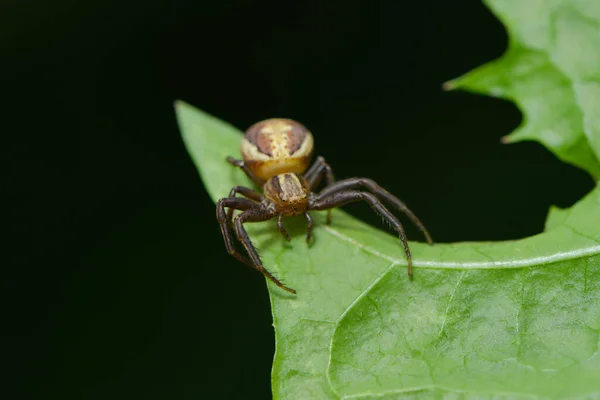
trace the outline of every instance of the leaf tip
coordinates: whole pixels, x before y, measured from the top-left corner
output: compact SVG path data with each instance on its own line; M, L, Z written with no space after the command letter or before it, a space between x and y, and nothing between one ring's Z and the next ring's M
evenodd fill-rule
M509 134L502 137L501 138L500 140L502 144L511 144L524 141L530 140L532 139L530 135L527 130L522 129L524 128L520 128L515 130Z
M455 80L451 80L444 82L442 85L442 90L445 91L451 91L457 88L457 85Z
M177 114L181 113L182 111L187 109L188 110L195 108L188 103L182 100L178 99L177 99L173 101L173 107L175 110Z
M512 139L510 135L506 135L500 138L500 143L505 144L510 144L512 141Z

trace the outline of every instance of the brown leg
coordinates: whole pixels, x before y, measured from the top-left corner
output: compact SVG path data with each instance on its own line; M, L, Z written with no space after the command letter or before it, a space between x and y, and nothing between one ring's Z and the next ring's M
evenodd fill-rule
M430 245L434 243L429 233L422 222L416 216L403 202L381 187L373 180L365 178L350 178L348 179L340 180L324 188L319 194L320 197L326 197L338 192L359 188L365 188L375 195L381 200L394 207L408 216L411 220L423 233L427 241Z
M308 183L310 188L314 191L315 189L325 176L326 181L326 185L331 185L335 180L333 172L330 166L326 163L325 159L320 155L315 161L311 167L305 172L304 176Z
M256 176L248 167L242 160L238 160L233 158L233 157L228 156L226 159L227 162L237 167L241 168L244 172L258 187L262 187L264 183L264 181Z
M280 232L284 237L287 241L291 241L291 237L289 235L287 231L283 225L283 214L279 214L277 221L277 225Z
M235 198L237 193L239 193L244 196L250 199L260 203L264 199L263 195L249 188L242 186L235 186L230 192L228 198ZM229 208L227 212L227 219L231 220L234 210L233 208Z
M404 230L402 225L396 217L387 210L379 200L373 194L359 191L344 191L325 196L319 195L315 201L309 205L309 209L320 210L327 210L336 207L360 201L366 201L376 213L382 217L398 233L403 245L407 259L408 265L408 275L412 276L412 258Z
M310 243L312 236L312 232L314 227L314 223L313 219L308 212L305 212L304 214L306 218L308 223L306 235L306 242L307 244Z
M328 187L335 182L335 178L332 169L322 156L318 156L312 166L308 169L304 176L311 189L311 191L315 191L316 188L322 180L324 176L326 180L326 187ZM328 210L326 224L330 225L331 221L331 210Z
M291 293L296 293L295 290L286 286L269 272L263 265L255 248L251 242L243 224L247 222L258 222L270 219L275 215L270 211L264 208L257 208L255 209L249 209L243 212L235 218L234 226L237 237L248 253L252 262L252 266L273 282L279 287Z
M260 205L250 200L242 198L223 198L218 201L217 206L217 220L218 220L228 253L240 261L252 267L253 267L251 260L246 256L240 253L235 247L232 229L232 222L225 210L225 208L234 209L243 211L259 207Z
M230 192L228 197L236 197L236 194L239 193L244 196L248 198L257 202L261 202L264 198L264 196L260 193L252 189L242 186L235 186Z

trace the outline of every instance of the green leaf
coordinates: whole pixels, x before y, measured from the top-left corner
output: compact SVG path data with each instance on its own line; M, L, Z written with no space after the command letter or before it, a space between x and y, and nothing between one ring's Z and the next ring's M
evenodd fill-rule
M519 105L524 115L524 121L521 127L505 138L505 142L515 142L525 140L538 140L563 160L586 170L596 179L600 177L600 2L596 0L486 0L485 2L505 25L509 33L510 41L508 50L504 56L444 85L449 89L458 88L513 100Z
M272 388L275 399L323 399L494 398L498 399L545 398L598 398L600 390L600 189L596 188L571 209L562 211L560 217L542 234L516 241L427 245L411 241L415 268L414 279L408 280L403 250L396 237L367 225L339 210L334 211L332 226L323 225L323 214L316 215L315 242L309 247L304 240L304 222L291 224L292 242L283 241L273 221L248 225L250 236L261 252L266 267L299 292L296 296L285 292L268 281L276 338L276 350L272 374ZM251 185L243 173L225 162L226 155L239 156L240 132L235 128L180 101L175 107L185 143L213 200L227 195L231 187L238 184Z
M303 221L292 223L292 243L285 242L272 222L247 226L251 237L262 253L265 266L299 292L294 296L268 282L276 335L276 351L272 374L272 386L275 399L294 399L523 398L600 398L600 192L598 186L571 209L551 208L544 233L516 241L427 245L411 242L415 268L414 280L407 279L405 258L399 240L336 209L332 226L324 226L322 214L316 217L315 241L310 247L304 242ZM586 170L597 180L600 174L600 2L596 0L489 0L485 1L505 24L510 34L510 47L503 57L445 85L448 89L458 88L514 100L524 112L524 123L504 141L538 140L563 160ZM239 156L239 130L183 103L177 103L177 114L185 142L214 201L223 196L236 184L250 185L246 176L223 161L227 155Z

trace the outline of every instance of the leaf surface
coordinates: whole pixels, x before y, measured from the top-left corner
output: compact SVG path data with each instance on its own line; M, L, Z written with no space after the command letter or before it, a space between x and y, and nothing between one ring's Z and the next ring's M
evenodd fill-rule
M339 210L334 210L332 226L324 226L322 213L313 213L317 223L314 242L310 247L304 242L304 221L289 223L292 242L282 240L274 221L247 225L252 240L260 250L265 266L299 293L293 296L268 281L276 338L276 350L272 374L272 388L275 399L403 399L474 398L483 399L600 398L600 191L597 187L571 209L554 212L555 217L544 233L517 241L428 245L411 241L415 270L413 280L408 280L403 250L396 237L361 222ZM226 155L238 157L241 131L182 102L177 102L176 109L184 141L213 200L226 196L232 187L239 184L252 186L243 173L225 162Z

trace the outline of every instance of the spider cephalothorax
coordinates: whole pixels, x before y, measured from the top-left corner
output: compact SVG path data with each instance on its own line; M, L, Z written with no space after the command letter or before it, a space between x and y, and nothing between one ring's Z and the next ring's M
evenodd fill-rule
M327 224L331 222L330 209L359 201L366 201L374 211L387 221L398 234L404 247L408 263L408 274L412 275L412 260L403 227L396 217L385 207L384 203L406 214L424 234L428 242L432 245L432 239L423 224L401 201L368 178L352 178L336 181L330 167L321 156L308 168L313 154L313 136L304 126L294 120L274 118L256 123L247 130L242 141L241 150L243 161L227 157L228 162L242 169L251 180L261 189L263 193L241 186L234 187L227 198L220 199L217 204L217 216L228 252L237 259L258 270L278 286L292 293L297 291L286 286L265 269L244 227L244 223L265 221L277 217L277 227L286 240L292 240L282 224L282 218L286 216L304 215L308 222L306 241L310 241L314 224L308 210L328 210ZM245 254L237 250L234 234L245 250ZM314 191L325 178L325 186L319 193ZM233 210L242 212L233 218ZM246 198L235 197L238 193Z
M263 187L263 193L267 200L270 201L275 212L279 213L285 216L293 216L303 214L307 211L310 189L306 180L302 175L295 173L284 173L272 177L267 180Z

